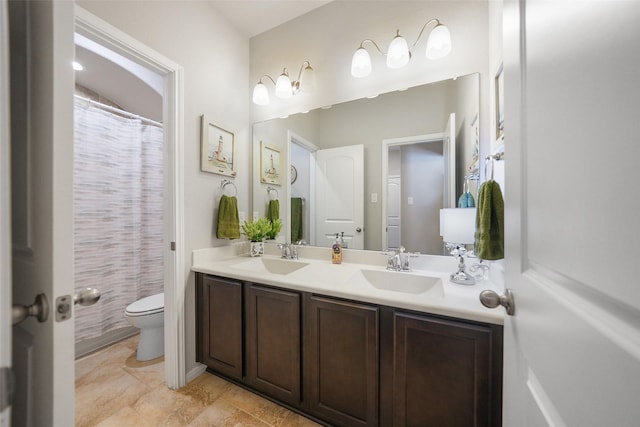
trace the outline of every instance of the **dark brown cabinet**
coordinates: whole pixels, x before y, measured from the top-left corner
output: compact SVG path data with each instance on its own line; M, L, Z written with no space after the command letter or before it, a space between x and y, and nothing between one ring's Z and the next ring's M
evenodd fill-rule
M345 426L378 426L378 308L374 306L309 295L305 302L305 388L309 412L336 425Z
M497 426L501 424L500 409L501 389L502 351L495 348L494 341L502 339L501 328L406 313L396 312L394 316L393 375L392 387L393 405L393 426L419 427Z
M199 337L197 351L198 361L227 376L237 379L243 379L243 335L242 282L207 275L197 274L196 286L198 314L197 333Z
M292 406L300 405L301 393L301 343L300 294L293 292L251 284L245 284L246 382L254 388Z
M212 276L198 273L196 277L197 307L197 358L211 370L330 426L456 427L460 426L501 427L502 397L502 326L364 303Z

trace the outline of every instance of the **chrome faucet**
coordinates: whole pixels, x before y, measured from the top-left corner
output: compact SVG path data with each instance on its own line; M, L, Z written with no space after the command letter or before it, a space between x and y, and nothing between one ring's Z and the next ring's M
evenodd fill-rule
M417 256L410 253L405 250L404 246L400 246L397 251L394 250L382 253L388 257L387 262L387 270L394 271L404 271L406 272L411 271L410 258Z
M278 248L282 249L281 250L281 258L284 259L298 259L297 248L295 245L285 243L283 244L278 244Z

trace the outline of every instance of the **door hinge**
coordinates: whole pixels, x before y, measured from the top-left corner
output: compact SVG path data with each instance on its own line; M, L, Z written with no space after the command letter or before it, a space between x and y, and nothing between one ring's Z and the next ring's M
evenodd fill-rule
M175 251L176 249L176 243L172 241L171 243L170 241L170 249L171 251Z
M2 367L0 370L0 413L4 412L4 410L12 405L14 396L15 386L15 380L13 372L11 368L7 367Z

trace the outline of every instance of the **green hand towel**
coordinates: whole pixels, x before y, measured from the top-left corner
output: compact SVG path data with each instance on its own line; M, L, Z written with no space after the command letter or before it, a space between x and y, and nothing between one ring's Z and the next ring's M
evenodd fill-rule
M303 237L302 202L302 198L291 198L291 242L296 242L302 239Z
M236 197L230 196L222 195L219 205L218 211L217 228L217 238L222 239L226 238L233 239L239 239L240 237L239 215L238 214L237 201Z
M504 203L503 198L499 184L495 181L491 180L486 182L481 186L478 198L478 203L476 221L476 251L479 258L486 260L496 260L504 258Z
M279 218L279 200L270 200L268 206L267 211L266 218L273 222L274 221Z

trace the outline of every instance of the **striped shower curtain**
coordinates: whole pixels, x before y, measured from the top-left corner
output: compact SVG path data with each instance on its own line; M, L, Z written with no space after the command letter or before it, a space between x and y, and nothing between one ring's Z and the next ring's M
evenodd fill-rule
M77 99L75 103L74 172L74 276L76 290L93 286L101 291L102 297L95 305L87 307L76 306L75 315L76 342L100 336L107 332L129 326L123 314L126 306L140 298L163 291L163 130L156 126L143 124L141 120L121 117Z

